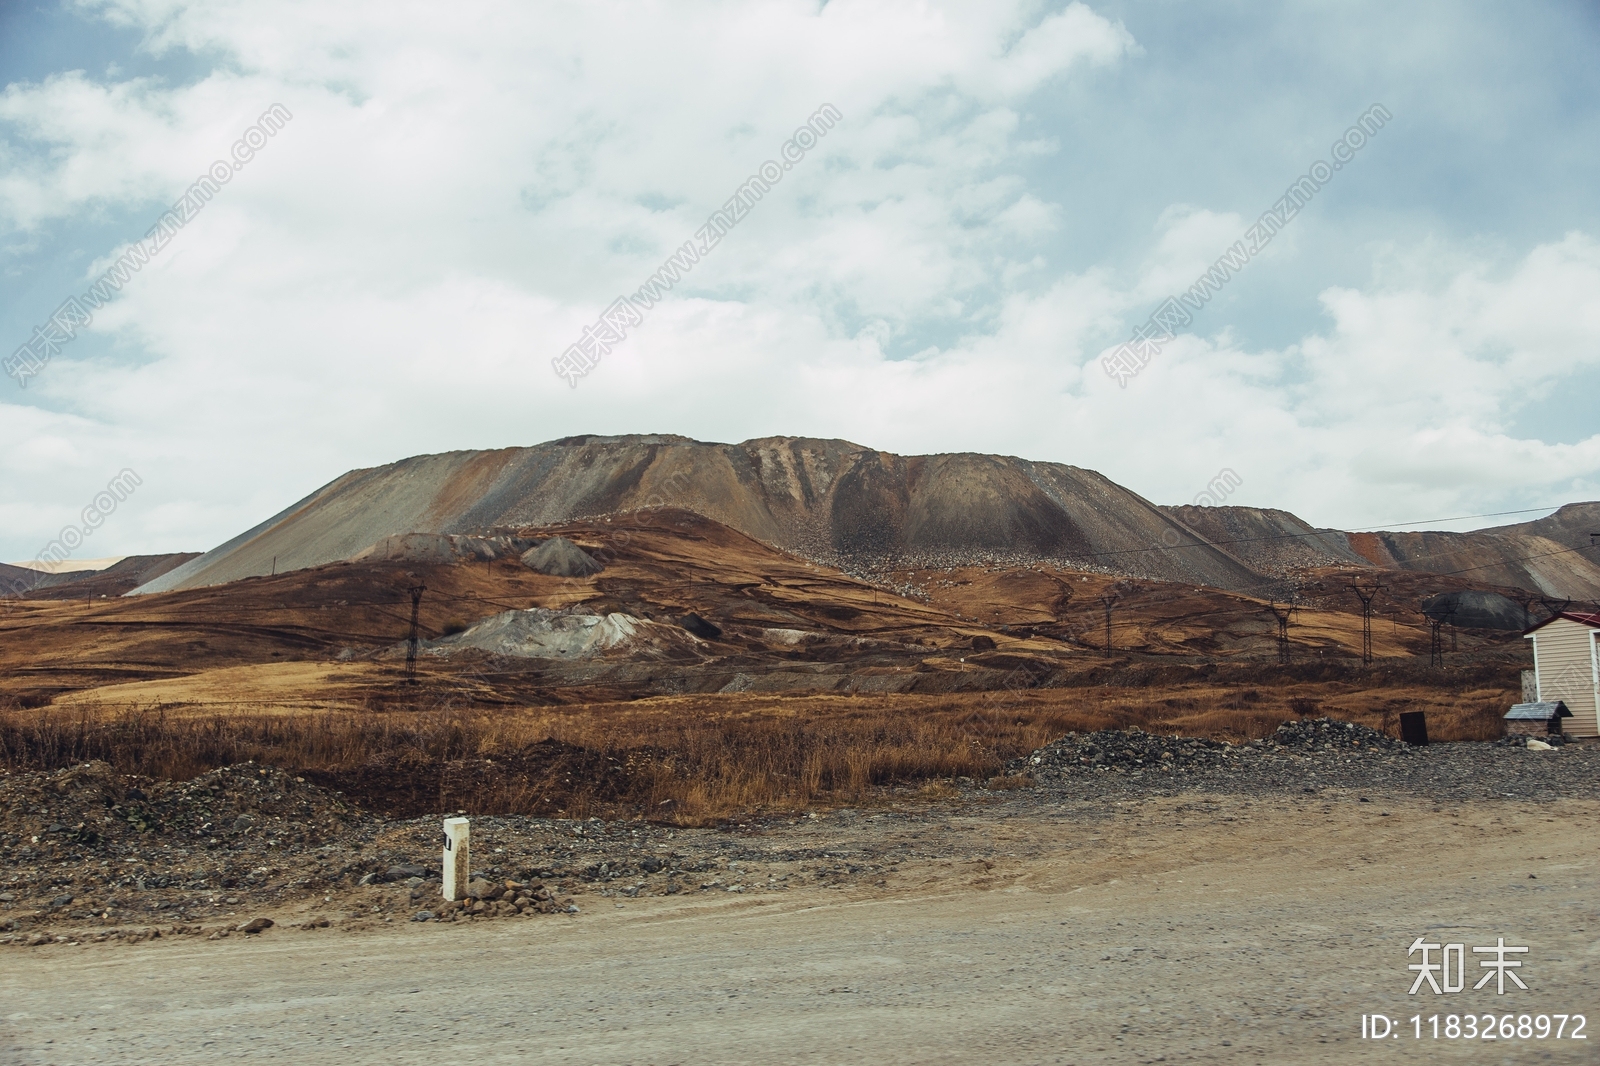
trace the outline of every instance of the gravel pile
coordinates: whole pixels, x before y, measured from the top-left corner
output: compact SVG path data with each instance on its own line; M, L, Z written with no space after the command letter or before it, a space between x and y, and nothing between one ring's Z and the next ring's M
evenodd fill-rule
M1284 722L1271 737L1236 745L1204 739L1152 734L1137 730L1069 734L1021 759L1008 764L1009 772L1051 775L1105 773L1136 774L1148 771L1183 772L1223 769L1279 751L1300 754L1322 753L1404 755L1412 750L1409 745L1364 726L1324 718Z
M279 770L248 763L215 770L183 783L120 775L101 761L54 772L0 774L0 865L65 861L93 852L106 859L143 852L152 837L194 848L227 850L248 843L289 848L316 845L366 817L338 795ZM155 873L151 880L170 879L171 875Z
M1448 800L1511 798L1552 801L1564 797L1600 797L1600 748L1570 743L1544 751L1528 749L1519 737L1491 743L1443 743L1414 747L1369 728L1327 719L1288 721L1267 738L1234 745L1134 731L1069 734L1006 766L1011 775L1030 775L1045 792L1066 793L1079 798L1156 796L1190 792L1252 794L1378 791Z
M1024 760L1015 761L1007 767L1011 772L1053 773L1123 773L1152 769L1182 769L1222 766L1230 757L1236 757L1234 746L1216 741L1151 734L1136 730L1126 731L1107 730L1085 734L1071 733L1034 752Z
M874 872L876 862L839 863L830 848L771 851L734 832L683 830L647 823L517 817L474 817L471 895L458 903L445 902L440 889L440 816L396 820L358 810L337 793L276 769L246 764L221 769L183 783L121 775L96 762L49 773L0 773L0 946L111 940L127 942L174 936L220 938L270 930L366 929L385 922L474 920L581 912L574 895L611 901L684 893L779 891L798 881L831 885Z
M412 917L414 921L456 921L468 918L490 918L563 912L577 913L579 908L569 899L556 901L554 892L544 884L509 880L494 882L479 878L468 883L465 899L458 901L441 901L436 907L419 911ZM411 886L413 899L428 894L431 887L418 878ZM435 890L432 895L439 898Z
M1380 751L1389 752L1410 750L1410 745L1376 730L1352 723L1323 718L1285 721L1267 740L1272 744L1299 751Z

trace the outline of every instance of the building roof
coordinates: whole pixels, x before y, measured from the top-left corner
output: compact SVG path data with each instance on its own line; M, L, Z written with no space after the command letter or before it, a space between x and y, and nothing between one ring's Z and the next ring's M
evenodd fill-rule
M1600 614L1590 614L1571 612L1560 612L1523 631L1525 636L1530 634L1559 619L1565 619L1595 628L1600 630Z
M1572 717L1571 713L1562 701L1541 701L1522 703L1512 706L1504 716L1505 720L1525 720L1546 721L1560 717Z

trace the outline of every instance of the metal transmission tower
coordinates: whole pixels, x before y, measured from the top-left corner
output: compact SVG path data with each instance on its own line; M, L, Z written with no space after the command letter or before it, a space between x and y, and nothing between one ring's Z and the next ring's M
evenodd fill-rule
M1513 600L1520 605L1522 610L1522 615L1523 629L1526 630L1531 626L1531 605L1538 597L1528 594L1519 595Z
M405 673L405 684L416 685L416 662L419 639L419 611L422 595L426 590L425 584L409 587L412 603Z
M1378 592L1386 588L1377 580L1370 588L1365 588L1353 579L1348 587L1361 600L1363 611L1363 635L1362 658L1363 665L1371 665L1373 661L1371 626L1373 611L1373 602Z
M1288 635L1288 628L1291 616L1298 608L1292 601L1282 607L1277 606L1276 601L1268 601L1268 608L1274 616L1277 622L1277 640L1278 662L1282 664L1288 664L1291 660L1290 643Z
M1541 595L1538 600L1548 613L1548 617L1552 618L1566 611L1572 603L1571 597L1567 597L1559 601Z
M1105 627L1105 634L1104 657L1109 659L1112 655L1112 609L1119 597L1117 592L1113 590L1107 595L1099 598L1104 609Z

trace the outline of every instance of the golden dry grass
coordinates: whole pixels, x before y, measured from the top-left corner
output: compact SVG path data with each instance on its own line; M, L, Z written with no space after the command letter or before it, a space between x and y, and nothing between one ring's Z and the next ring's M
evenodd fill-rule
M483 710L444 707L270 714L168 714L159 708L101 713L92 707L0 711L0 767L44 770L100 758L123 772L183 780L218 766L250 760L285 767L346 791L359 802L393 814L418 814L456 809L493 813L641 815L700 824L752 811L863 801L891 786L912 786L939 796L952 778L973 778L997 789L1025 787L1026 781L1004 775L1004 764L1068 732L1132 728L1234 741L1266 736L1288 717L1325 714L1394 733L1398 710L1425 709L1436 740L1488 739L1500 735L1500 716L1513 694L1491 687L1453 693L1423 688L1354 689L1347 685L1306 683L1283 690L1189 686L1161 689L1057 689L955 696L697 696L569 706Z

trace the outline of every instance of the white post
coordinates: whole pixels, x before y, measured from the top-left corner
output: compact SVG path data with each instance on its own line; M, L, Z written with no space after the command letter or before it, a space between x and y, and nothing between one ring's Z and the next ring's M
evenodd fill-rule
M470 836L469 819L463 816L444 819L444 846L442 863L443 897L449 901L459 900L464 894L470 875Z

